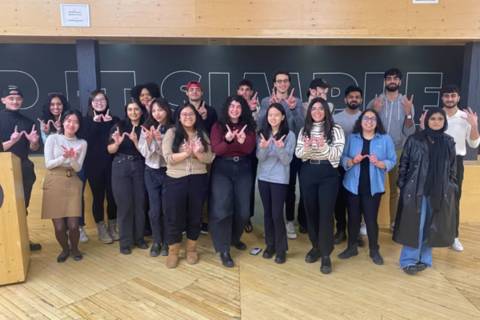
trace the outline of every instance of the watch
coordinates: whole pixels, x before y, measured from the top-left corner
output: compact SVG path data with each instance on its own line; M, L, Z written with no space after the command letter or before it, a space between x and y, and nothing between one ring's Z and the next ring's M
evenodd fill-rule
M405 117L409 120L413 119L412 118L412 115L408 115Z

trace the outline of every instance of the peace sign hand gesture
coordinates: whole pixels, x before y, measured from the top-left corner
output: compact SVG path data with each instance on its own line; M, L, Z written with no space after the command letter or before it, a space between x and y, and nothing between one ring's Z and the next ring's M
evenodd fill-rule
M312 135L310 138L309 140L306 136L303 136L304 146L304 148L311 148L314 138Z
M205 102L204 100L200 108L198 108L198 111L202 117L203 120L206 120L208 115L207 112L206 108L205 107Z
M192 153L193 152L192 143L188 143L184 138L184 144L182 146L184 150L184 152L186 152L189 157Z
M103 114L102 117L105 123L106 122L111 121L113 120L109 113L109 108L104 116Z
M268 148L271 140L273 139L271 138L267 140L265 138L262 133L261 135L260 133L261 139L261 140L259 144L260 147L263 148Z
M142 129L142 134L143 136L149 147L151 143L153 138L153 135L151 130L149 130L142 125L141 127Z
M118 126L117 129L112 135L112 140L113 138L114 142L117 147L122 143L126 134L127 133L122 133L124 134L120 135L120 131Z
M379 161L376 156L374 151L373 151L371 156L368 156L368 157L370 161L373 165L378 166L379 162Z
M269 104L280 103L282 99L278 99L276 96L275 90L276 89L272 88L272 96L269 101Z
M159 125L157 129L156 128L156 131L154 127L151 128L153 135L158 143L160 144L162 141L162 134L160 130L162 125Z
M473 113L472 109L470 108L467 109L469 110L465 109L464 112L468 115L465 117L462 116L462 119L466 120L472 127L477 127L478 125L478 117L476 113Z
M353 163L356 164L360 163L364 158L368 157L368 155L363 155L362 157L361 152L361 151L360 149L358 153L353 159Z
M420 128L423 129L425 128L425 121L426 115L428 111L425 111L421 116L419 120L420 122Z
M235 132L236 138L237 136L237 141L241 144L243 144L244 143L246 138L246 134L244 132L245 128L246 130L247 125L245 125L239 133L236 133L236 130Z
M80 146L80 147L74 150L72 147L70 150L70 157L73 161L74 160L78 159L80 150L84 147L82 146Z
M39 139L39 135L38 135L36 130L35 129L35 125L33 125L32 130L29 134L24 133L26 138L30 141L31 144L37 144Z
M48 124L50 122L45 123L39 118L36 119L40 122L40 128L42 132L46 135L49 135L50 133L50 128Z
M192 145L192 151L195 155L199 153L200 149L203 147L202 143L200 139L196 139L198 140L193 144Z
M375 112L380 112L380 110L386 105L386 101L385 103L382 103L383 98L383 94L378 97L378 95L375 95L374 101L373 104L373 110L377 111Z
M319 138L313 137L311 137L315 140L317 148L323 148L325 144L324 139L324 133L322 132L320 137Z
M125 135L127 135L134 144L137 144L138 142L138 138L135 131L136 127L137 126L133 126L132 131L131 133L125 133Z
M284 135L278 140L273 139L273 140L275 144L278 148L283 148L284 146L284 144L283 139L287 136L285 135Z
M227 125L226 125L228 132L226 134L225 139L230 142L234 139L236 135L235 134L235 133L231 131L231 128Z
M248 104L251 111L254 112L255 112L258 105L257 96L258 92L256 92L254 96L250 99L252 100L248 100Z
M284 99L291 110L294 110L296 107L296 99L297 98L293 97L294 88L293 88L290 95L287 99Z
M405 112L407 115L411 115L412 114L413 102L414 95L413 94L409 100L406 96L403 96L403 102L400 102L403 107Z
M60 132L61 128L61 117L60 115L57 121L50 120L49 119L49 123L51 121L53 124L58 134Z
M103 117L103 115L102 114L98 115L97 114L95 110L94 109L94 114L93 121L96 122L101 122L101 120Z

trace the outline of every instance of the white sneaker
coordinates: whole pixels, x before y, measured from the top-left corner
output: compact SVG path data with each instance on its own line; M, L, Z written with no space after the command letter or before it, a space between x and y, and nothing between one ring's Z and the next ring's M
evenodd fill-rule
M84 227L79 227L80 237L79 236L79 241L83 243L87 243L89 240L88 236L86 234L84 229L82 228Z
M294 228L294 223L292 222L288 222L286 225L287 234L287 238L292 239L296 239L297 237L297 235Z
M390 231L393 232L394 231L395 223L396 222L392 222L390 225Z
M455 238L455 241L453 245L452 244L452 249L456 251L459 251L460 252L464 250L463 246L460 242L458 238Z
M366 236L367 235L367 231L365 222L363 222L362 224L361 222L360 231L360 235Z

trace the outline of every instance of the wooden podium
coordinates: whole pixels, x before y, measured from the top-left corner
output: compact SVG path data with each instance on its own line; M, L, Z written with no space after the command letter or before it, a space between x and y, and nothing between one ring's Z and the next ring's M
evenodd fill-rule
M29 240L22 178L21 166L20 159L13 154L8 153L0 153L0 286L25 281L30 260Z

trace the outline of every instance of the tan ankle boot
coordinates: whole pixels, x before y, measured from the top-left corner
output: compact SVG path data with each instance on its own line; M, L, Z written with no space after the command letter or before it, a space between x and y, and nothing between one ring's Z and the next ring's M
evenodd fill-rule
M180 243L175 243L177 244L169 245L169 251L166 263L167 268L173 268L177 267L178 263L179 252L180 248Z
M198 261L198 256L196 252L196 247L197 241L195 241L187 239L186 246L186 260L188 264L196 264Z

